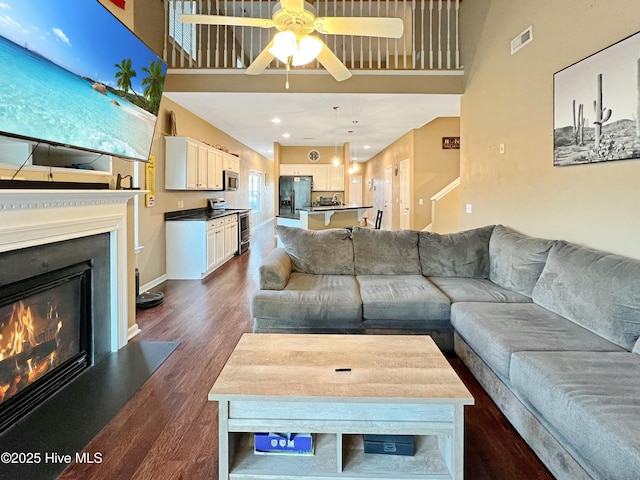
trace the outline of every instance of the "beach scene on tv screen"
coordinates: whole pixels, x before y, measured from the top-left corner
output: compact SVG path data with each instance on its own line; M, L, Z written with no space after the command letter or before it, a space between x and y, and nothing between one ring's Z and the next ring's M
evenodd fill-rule
M0 133L141 160L147 160L152 142L167 66L142 42L113 16L96 0L69 0L53 2L49 0L0 0Z

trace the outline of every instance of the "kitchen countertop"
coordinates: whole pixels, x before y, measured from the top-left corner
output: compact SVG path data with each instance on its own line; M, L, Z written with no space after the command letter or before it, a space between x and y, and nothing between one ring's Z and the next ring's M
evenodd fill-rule
M206 208L202 208L176 211L172 212L165 212L165 221L206 221L227 216L250 211L250 209L236 209L236 208L216 210L212 212Z
M367 209L372 208L372 205L357 206L349 205L332 205L330 206L321 206L303 207L298 209L298 210L311 213L314 212L339 211Z

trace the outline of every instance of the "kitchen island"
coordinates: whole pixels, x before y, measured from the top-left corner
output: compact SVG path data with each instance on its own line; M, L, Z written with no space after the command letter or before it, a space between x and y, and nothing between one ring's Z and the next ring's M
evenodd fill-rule
M361 206L347 205L332 205L330 206L321 206L303 207L298 210L300 217L300 227L309 230L322 230L332 228L337 228L352 227L361 225L363 215L373 206L369 205Z

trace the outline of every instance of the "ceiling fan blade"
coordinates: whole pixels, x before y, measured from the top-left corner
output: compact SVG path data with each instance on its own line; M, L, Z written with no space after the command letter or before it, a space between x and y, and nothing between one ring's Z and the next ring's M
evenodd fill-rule
M335 34L378 37L399 38L403 35L403 21L399 18L375 17L319 17L315 19L314 27L317 32L325 34Z
M252 75L258 75L262 73L275 57L275 56L270 53L269 50L273 45L273 40L269 42L269 43L254 60L249 66L246 71L247 74Z
M346 80L352 76L351 72L347 68L342 62L323 41L323 47L317 59L329 73L333 76L336 81L342 81Z
M280 2L282 9L291 12L300 12L304 11L304 0L281 0Z
M252 26L264 28L269 28L274 26L272 19L267 19L244 17L223 16L217 15L191 14L180 14L179 19L181 22L191 24L217 25L240 26Z

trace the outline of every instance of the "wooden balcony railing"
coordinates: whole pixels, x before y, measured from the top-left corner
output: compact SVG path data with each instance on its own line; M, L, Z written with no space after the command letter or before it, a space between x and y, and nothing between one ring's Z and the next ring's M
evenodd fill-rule
M437 71L458 70L462 69L459 50L459 18L460 0L334 0L316 0L313 4L319 16L364 17L400 17L404 23L404 35L399 39L342 35L325 35L315 32L350 70L427 71ZM170 68L231 69L245 69L270 41L276 30L253 27L233 27L184 24L178 20L179 13L198 13L271 19L273 9L277 2L271 1L215 0L164 0L165 14L165 33L164 58ZM274 60L268 68L273 69L285 69L284 63ZM320 64L316 61L302 68L319 70Z

